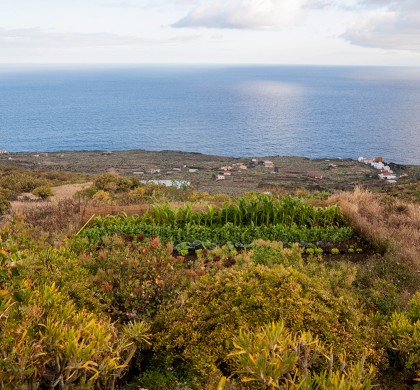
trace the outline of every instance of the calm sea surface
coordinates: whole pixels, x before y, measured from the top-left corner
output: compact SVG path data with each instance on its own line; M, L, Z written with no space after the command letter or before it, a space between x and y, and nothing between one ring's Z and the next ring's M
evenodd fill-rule
M35 68L0 65L0 149L13 151L106 150L122 150L131 149L192 151L219 155L242 156L295 155L311 157L350 157L382 155L387 161L420 164L420 68L273 66L190 67L186 66L111 67Z

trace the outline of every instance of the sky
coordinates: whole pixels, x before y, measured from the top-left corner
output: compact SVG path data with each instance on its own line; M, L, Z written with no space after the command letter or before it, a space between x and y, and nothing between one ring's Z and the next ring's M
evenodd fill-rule
M354 65L420 66L420 0L35 0L0 0L0 64L33 63L71 63L182 64L309 64Z

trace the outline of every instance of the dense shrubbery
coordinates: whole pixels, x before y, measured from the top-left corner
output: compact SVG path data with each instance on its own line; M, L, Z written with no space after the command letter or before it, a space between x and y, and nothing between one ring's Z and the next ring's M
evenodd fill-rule
M420 292L418 292L409 303L408 311L405 313L394 312L391 316L390 321L386 326L387 336L387 343L388 353L391 357L390 361L396 368L405 369L405 374L408 379L420 381Z
M234 359L235 371L243 383L257 382L262 387L270 389L319 389L372 389L373 368L368 369L364 367L365 360L364 356L359 363L348 364L342 357L337 359L333 350L329 348L316 337L312 336L311 332L302 331L298 333L292 333L285 327L284 322L280 321L262 327L256 331L242 331L233 341L235 349L229 356Z
M336 282L336 272L342 273L339 278L341 282L347 278L351 280L352 272L346 269L331 272L333 279L329 278L330 272L322 269L315 271L317 267L309 267L312 275L305 274L303 266L285 268L282 264L270 266L254 265L251 254L250 262L221 271L213 275L207 274L198 279L175 303L170 302L160 310L154 324L156 355L166 355L166 364L173 366L181 365L185 370L197 373L201 378L212 372L233 372L227 356L232 347L232 339L242 327L253 328L262 326L269 319L276 321L283 320L288 328L296 332L305 330L317 335L324 343L335 348L337 353L346 354L349 360L357 361L363 354L367 354L370 361L377 362L381 360L381 350L373 340L373 330L369 327L367 318L360 307L360 303L349 287ZM289 256L283 256L287 262Z
M46 260L42 251L34 256L34 248L27 250L18 247L14 240L13 230L2 231L0 251L0 382L1 388L12 388L21 387L36 388L43 387L66 389L73 385L78 385L87 388L99 387L113 390L117 379L123 375L126 368L140 345L148 340L148 326L142 322L135 322L119 327L112 323L106 314L94 313L83 307L79 307L67 296L67 291L61 292L54 282L43 282L50 276L54 277L55 271L61 271L56 262L59 256L55 254L52 258ZM40 266L40 258L45 260L44 268ZM77 277L78 269L73 269L73 277Z
M420 375L419 325L420 314L419 276L391 252L353 265L339 257L329 262L320 254L305 252L297 244L285 248L281 242L255 240L252 246L238 250L231 243L213 249L203 248L184 256L174 255L172 237L145 237L144 232L124 231L122 222L128 219L116 217L99 220L87 233L120 223L119 228L91 240L76 234L60 241L52 239L66 231L77 232L77 221L64 214L75 214L75 204L28 213L25 220L14 220L0 231L0 388L66 388L186 389L258 389L262 388L307 389L368 389L379 382L382 387L408 389ZM190 229L225 229L234 238L235 229L242 229L238 217L228 213L218 217L224 222L204 224L205 216L187 215L191 207L184 207L180 232ZM181 214L168 224L154 211L146 216L145 223L157 229L175 229ZM261 214L243 230L242 234L270 228ZM294 218L286 231L312 231L305 221L300 227ZM339 232L340 220L317 228ZM106 179L101 190L113 197L119 187L109 190ZM127 191L134 191L127 181L116 183ZM201 225L188 219L201 218ZM216 208L205 210L216 215ZM226 208L235 207L232 201Z

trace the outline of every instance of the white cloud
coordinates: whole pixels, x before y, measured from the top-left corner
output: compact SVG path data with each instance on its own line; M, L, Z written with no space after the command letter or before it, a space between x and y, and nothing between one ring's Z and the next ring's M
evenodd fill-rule
M32 49L37 47L48 48L71 48L107 46L116 46L137 45L148 41L139 37L126 36L104 32L92 33L64 33L36 28L16 29L4 29L0 28L0 49L13 48L25 48Z
M360 4L368 9L359 22L347 30L342 37L354 45L377 48L399 50L420 51L420 0L401 0L397 2L389 0L363 0Z
M212 1L207 1L193 8L188 14L172 25L174 27L194 27L217 28L240 29L273 29L288 26L295 22L300 13L305 0L224 0L214 0Z

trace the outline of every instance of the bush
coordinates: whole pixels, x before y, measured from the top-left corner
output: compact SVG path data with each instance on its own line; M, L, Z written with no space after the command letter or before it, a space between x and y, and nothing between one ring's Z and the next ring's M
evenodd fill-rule
M108 191L100 190L93 194L92 199L92 200L96 202L109 204L112 203L112 198Z
M8 212L8 211L10 207L10 201L5 198L1 197L1 194L0 197L0 216Z
M419 316L420 298L420 293L417 293L409 303L409 308L407 313L400 313L396 312L392 314L389 324L387 325L388 343L388 353L391 366L403 372L407 381L420 380L420 320Z
M270 268L250 263L240 268L236 266L220 271L215 276L205 275L200 278L174 303L168 303L161 307L153 327L155 334L155 352L167 365L176 366L202 378L213 372L232 373L233 367L226 357L233 346L231 340L241 327L254 328L262 325L266 322L283 320L291 331L310 331L318 335L323 342L333 347L337 353L347 352L349 361L357 361L365 350L370 361L380 359L381 353L372 339L372 330L367 324L359 303L348 289L346 295L339 295L332 292L328 285L328 281L318 275L308 276L299 271L279 265Z
M252 260L255 264L259 264L271 266L278 264L281 264L285 266L289 266L302 267L303 261L300 248L296 243L292 249L287 248L283 248L283 244L279 242L275 242L267 241L260 239L259 240L255 240L253 244L254 246L252 250Z
M43 200L45 200L52 196L53 194L51 187L44 185L45 186L40 186L33 189L32 194L38 197Z
M299 389L303 388L312 389L318 388L327 389L357 389L364 390L372 388L372 370L363 370L364 358L359 364L349 365L341 358L336 358L333 351L309 332L292 333L286 328L283 321L262 326L258 331L241 331L233 342L235 350L229 354L235 365L235 371L243 382L256 382L268 389L284 388L291 389Z
M172 245L160 242L159 237L143 241L141 236L139 240L130 238L126 241L118 237L114 237L107 240L107 246L93 253L83 250L79 254L81 264L91 275L91 287L106 309L116 321L126 322L133 319L151 319L162 303L177 295L184 286L189 283L190 278L186 272L183 258L172 256Z
M108 388L114 388L115 382L123 373L139 345L147 341L148 326L143 323L133 323L119 329L104 316L99 317L83 309L77 309L73 302L59 292L55 285L32 285L30 280L26 279L18 289L16 285L0 302L0 310L4 315L0 317L0 343L2 347L2 358L0 362L0 383L2 387L10 385L17 386L26 384L31 388L45 387L52 388L59 384L61 389L79 384L85 388L93 388L96 383Z
M403 302L405 293L413 293L419 289L420 278L418 273L413 272L413 268L402 262L396 261L394 257L389 254L385 256L373 256L363 263L358 266L358 270L355 285L359 290L366 305L372 312L379 311L381 314L390 315L395 311L405 306L407 302Z

